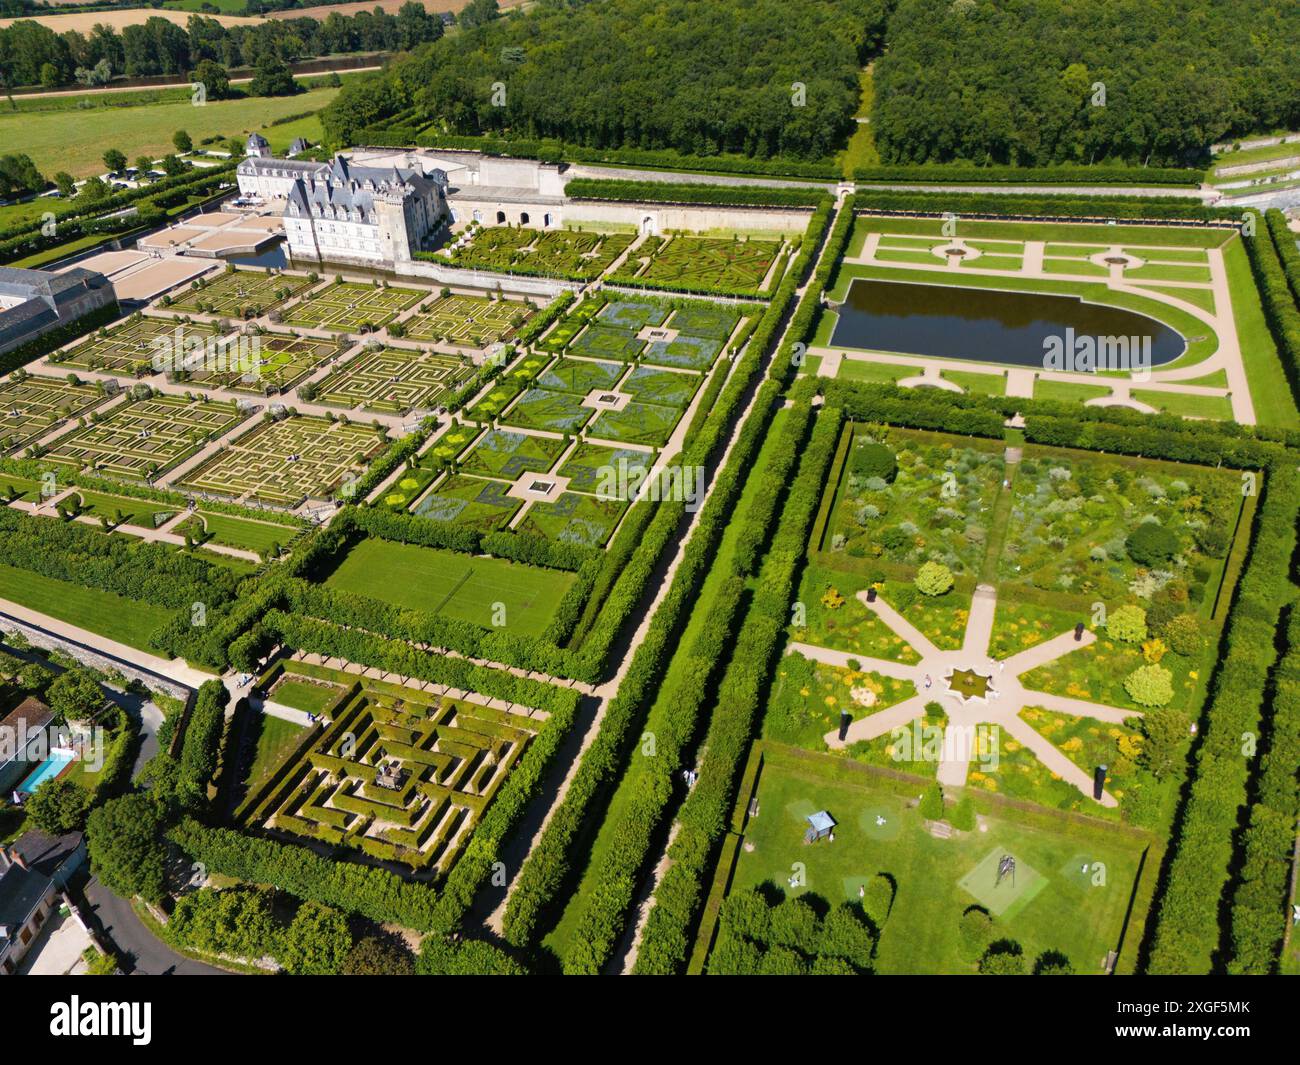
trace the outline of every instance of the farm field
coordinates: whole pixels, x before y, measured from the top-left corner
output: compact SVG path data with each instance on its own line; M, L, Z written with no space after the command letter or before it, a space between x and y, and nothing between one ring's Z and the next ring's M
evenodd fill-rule
M24 150L43 173L65 170L78 179L104 173L102 154L107 146L117 147L130 159L146 154L156 158L174 150L171 139L175 129L186 129L196 143L209 136L243 137L280 117L318 110L331 102L340 90L336 88L319 88L294 96L268 98L252 97L210 102L196 109L189 100L114 109L109 132L105 130L105 114L99 110L43 112L35 116L23 113L0 113L0 143L23 143ZM93 20L97 16L111 17L112 12L97 12L92 15L73 17Z
M179 485L187 490L284 507L295 507L306 498L327 500L385 444L372 427L303 416L262 423L234 440L183 478Z
M233 404L215 401L192 401L172 396L158 396L115 406L98 421L65 434L51 444L47 460L90 470L111 476L137 480L151 478L191 456L207 441L221 436L239 424L246 417Z
M342 590L383 600L392 605L460 620L492 629L494 604L504 604L504 617L511 632L536 637L546 629L560 600L576 580L573 574L494 558L471 556L446 550L369 538L357 542L324 581Z

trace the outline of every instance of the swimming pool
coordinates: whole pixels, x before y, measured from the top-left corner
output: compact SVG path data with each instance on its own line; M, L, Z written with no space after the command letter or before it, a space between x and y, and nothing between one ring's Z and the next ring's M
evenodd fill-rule
M75 755L71 750L57 749L23 780L17 790L22 793L32 794L43 784L57 778L74 759Z

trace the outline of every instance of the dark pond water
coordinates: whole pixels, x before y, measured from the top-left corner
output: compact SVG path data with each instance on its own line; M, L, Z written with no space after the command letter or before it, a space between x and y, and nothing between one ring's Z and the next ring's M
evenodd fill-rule
M241 265L269 268L284 268L288 266L288 260L285 254L283 241L278 241L257 254L231 257L225 261Z
M831 345L927 356L1086 372L1099 369L1125 369L1166 364L1183 354L1187 343L1180 333L1141 313L1083 302L1077 297L859 279L852 282L831 337Z

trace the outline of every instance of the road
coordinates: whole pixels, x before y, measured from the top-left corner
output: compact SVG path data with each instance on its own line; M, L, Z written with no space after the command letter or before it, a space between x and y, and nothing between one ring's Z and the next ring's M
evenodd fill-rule
M132 975L230 975L226 971L179 955L155 937L135 913L128 901L120 898L92 876L84 891L89 913L98 929L116 947L123 969Z

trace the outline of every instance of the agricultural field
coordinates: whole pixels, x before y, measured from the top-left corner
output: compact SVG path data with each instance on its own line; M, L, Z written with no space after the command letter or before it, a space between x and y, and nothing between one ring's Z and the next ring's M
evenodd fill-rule
M230 269L212 279L198 278L189 288L175 295L163 296L158 306L172 312L203 314L238 319L258 317L281 305L315 284L306 276L239 269Z
M383 286L344 281L316 290L287 310L283 317L285 324L317 329L325 329L356 334L381 328L426 297L426 292L408 288Z
M398 689L400 694L366 688L353 697L289 773L284 787L278 788L251 816L266 830L353 848L358 854L404 864L412 870L435 869L445 873L463 849L484 813L538 728L530 719L468 701L430 695L423 699L413 691Z
M62 422L79 416L103 402L106 396L91 384L74 383L65 378L25 375L0 381L0 453L22 447L46 434Z
M188 474L179 482L182 488L194 492L288 508L295 507L305 499L326 500L358 474L386 442L373 427L303 416L265 421L234 440Z
M477 229L469 244L454 251L451 258L452 265L465 268L539 275L586 281L596 279L628 248L636 237L629 234L607 234L562 230L541 231L522 227L489 227Z
M525 303L511 300L499 300L453 293L439 298L403 322L404 335L412 340L437 341L479 349L506 339L515 333L534 312Z
M136 480L151 479L193 455L208 441L218 438L237 426L246 416L232 403L202 400L192 401L181 397L157 396L121 404L108 411L99 420L61 436L51 444L44 460L89 470L109 476Z
M632 280L653 287L656 282L694 291L756 294L764 290L764 281L781 251L782 245L778 241L755 239L671 236L662 238L650 237L636 249L610 280Z
M314 386L316 401L328 405L384 413L403 414L415 410L435 410L442 398L449 395L470 379L475 372L474 367L458 357L431 352L391 347L375 347L362 352L340 366Z

